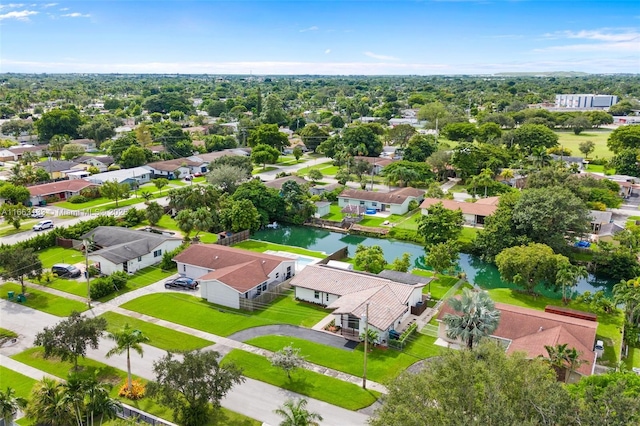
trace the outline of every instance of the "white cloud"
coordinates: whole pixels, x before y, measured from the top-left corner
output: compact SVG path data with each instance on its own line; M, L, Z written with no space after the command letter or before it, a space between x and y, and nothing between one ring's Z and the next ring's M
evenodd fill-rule
M583 52L606 51L637 51L640 40L640 32L632 29L621 29L616 31L611 29L603 29L599 30L561 31L543 34L543 40L555 40L568 42L570 40L581 40L581 43L558 44L553 46L535 49L534 52L566 51Z
M319 27L315 26L312 26L307 28L299 30L299 32L304 32L315 31L319 30Z
M92 15L88 14L84 14L77 12L73 12L75 13L72 13L61 15L62 17L77 18L88 18Z
M0 4L0 10L4 9L8 9L24 7L26 5L22 4L19 4L11 3L4 5Z
M49 3L42 5L43 8L47 8L56 6L59 4L57 3Z
M331 53L331 49L326 49L324 53L327 54Z
M38 14L38 12L36 11L22 10L24 11L14 11L3 14L0 14L0 20L10 19L14 19L22 21L29 21L29 16L30 16Z
M364 54L365 55L372 58L380 60L388 60L395 61L399 59L397 58L392 56L376 54L368 51L367 52L363 52Z
M70 9L67 7L63 8L58 9L61 11L67 11Z

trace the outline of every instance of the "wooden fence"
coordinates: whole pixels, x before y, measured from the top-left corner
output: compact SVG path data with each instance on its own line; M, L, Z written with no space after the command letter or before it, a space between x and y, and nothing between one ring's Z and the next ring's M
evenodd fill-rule
M215 244L226 246L229 246L233 244L247 240L250 236L250 230L245 230L229 235L224 232L218 234L218 239Z

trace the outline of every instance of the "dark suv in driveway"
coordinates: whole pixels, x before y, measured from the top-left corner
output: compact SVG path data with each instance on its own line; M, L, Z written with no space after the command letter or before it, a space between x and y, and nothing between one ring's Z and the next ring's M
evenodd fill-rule
M59 277L70 278L75 278L80 277L81 273L80 269L72 265L68 264L59 263L52 266L51 271Z
M199 282L193 279L185 277L178 277L180 278L171 279L167 280L164 284L165 288L179 288L191 290L195 290L199 286Z

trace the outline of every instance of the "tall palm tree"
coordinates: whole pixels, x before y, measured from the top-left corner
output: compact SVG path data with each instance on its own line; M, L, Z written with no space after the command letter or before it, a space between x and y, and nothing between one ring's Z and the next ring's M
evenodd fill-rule
M556 274L556 284L561 285L562 287L562 299L564 304L568 303L570 299L567 297L566 290L568 286L570 288L575 286L580 278L586 278L588 275L587 270L582 266L571 265L568 261L564 261L559 267Z
M4 424L8 426L12 425L18 410L23 409L27 406L27 400L21 397L17 397L15 393L15 389L8 386L6 392L0 391L0 417L4 422Z
M565 383L568 383L570 378L571 374L575 371L582 365L589 361L580 358L582 354L573 347L567 351L566 356L566 364Z
M109 396L111 385L100 382L97 377L97 371L92 374L82 374L74 373L69 376L66 383L62 385L64 395L63 399L71 406L75 416L77 426L87 426L97 424L102 425L104 418L111 419L116 417L117 410L120 406L119 402Z
M446 337L453 339L460 339L466 343L467 348L472 349L482 338L487 337L497 329L500 317L500 311L497 310L494 303L489 296L487 292L473 290L466 288L460 298L452 298L448 300L449 305L456 311L461 313L461 315L446 314L443 319L447 327Z
M41 381L37 382L32 391L29 403L25 414L37 424L41 424L49 426L67 426L76 423L74 413L72 408L65 397L64 389L61 383L55 380L44 377Z
M143 349L141 344L149 341L149 338L144 335L140 330L132 329L128 323L126 323L121 331L106 334L108 338L116 342L116 346L109 350L106 355L108 358L114 355L126 353L127 357L127 371L128 375L127 382L127 387L128 391L131 391L132 385L132 380L130 356L130 350L132 349L142 357L143 355Z
M548 355L547 361L551 367L555 370L558 381L562 376L562 371L566 369L566 364L568 360L568 351L567 344L559 344L554 346L544 345ZM566 377L566 371L565 374Z
M285 402L281 408L274 410L275 413L284 418L284 419L280 424L280 426L319 426L319 421L323 420L322 416L316 413L309 412L306 408L308 401L305 399L299 399L296 401L290 399Z

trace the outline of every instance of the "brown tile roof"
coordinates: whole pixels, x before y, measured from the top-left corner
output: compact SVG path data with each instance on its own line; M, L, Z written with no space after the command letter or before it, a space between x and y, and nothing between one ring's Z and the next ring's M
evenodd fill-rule
M150 167L156 170L167 171L172 172L185 165L188 166L198 166L202 164L201 162L197 162L186 158L177 158L179 159L168 160L146 164Z
M355 155L354 160L361 160L380 167L384 167L394 162L395 160L387 158L376 157L356 156Z
M566 343L582 354L581 359L588 361L577 370L584 375L591 375L595 354L593 350L596 336L597 322L580 319L496 302L495 307L501 311L499 326L492 335L512 341L506 352L525 352L530 357L547 356L545 345L553 346ZM446 302L437 317L441 320L446 313L457 314Z
M205 162L210 162L218 158L226 156L235 156L242 155L230 150L221 150L223 151L210 152L212 153L196 154L195 156L202 159Z
M284 261L292 261L292 259L268 254L260 253L213 244L199 244L191 246L175 257L174 261L213 270L199 279L202 281L217 280L242 293L243 293L268 279L268 274Z
M265 186L276 189L280 190L285 182L290 181L294 181L300 185L308 184L311 182L306 181L304 178L293 175L289 176L280 177L273 180L265 183Z
M345 198L359 200L374 201L386 204L403 204L409 196L410 197L419 198L423 196L425 192L424 190L417 189L410 187L406 187L387 192L377 192L353 189L348 189L342 192L339 196L339 198Z
M70 141L71 144L77 144L86 145L95 144L95 141L90 139L85 138L83 139L75 139Z
M72 192L76 192L88 187L96 185L84 180L74 179L76 180L69 180L50 183L32 186L27 188L32 196L43 196L67 191Z
M18 155L22 154L26 152L34 152L41 151L49 147L47 146L49 145L38 145L40 146L24 147L9 147L8 150L15 154L19 154Z
M471 214L481 216L488 216L492 214L497 210L497 205L500 197L487 197L489 198L479 199L476 203L466 202L462 202L453 200L432 198L425 198L419 207L422 209L426 209L429 207L438 203L442 203L445 208L451 210L461 210L463 214Z

